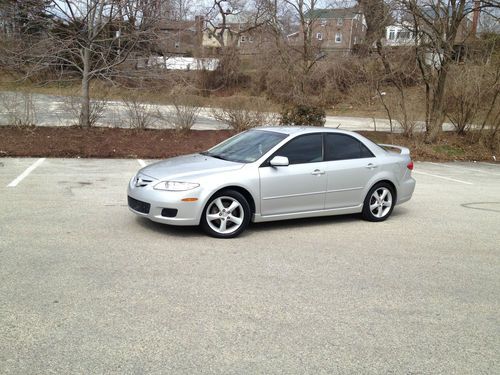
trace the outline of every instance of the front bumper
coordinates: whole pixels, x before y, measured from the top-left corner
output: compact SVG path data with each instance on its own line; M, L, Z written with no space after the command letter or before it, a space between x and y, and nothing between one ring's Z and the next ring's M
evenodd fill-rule
M132 179L129 184L127 189L129 210L141 217L145 217L153 221L166 224L182 226L199 225L201 214L204 207L204 203L200 197L200 188L184 191L175 192L156 190L152 187L154 183L141 187L134 186L134 179ZM192 202L186 202L181 200L185 198L196 198L199 200ZM175 217L169 217L175 210L177 211Z

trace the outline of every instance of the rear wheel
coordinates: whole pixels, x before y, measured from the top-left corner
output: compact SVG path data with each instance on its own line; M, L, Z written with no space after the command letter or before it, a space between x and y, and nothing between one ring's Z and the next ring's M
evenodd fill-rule
M392 186L385 182L381 182L373 186L368 193L365 199L362 213L363 219L370 221L377 222L386 220L392 213L395 203L395 195Z
M232 190L225 190L216 194L210 199L203 212L201 220L201 226L205 232L211 236L218 238L231 238L235 237L244 231L249 224L251 212L249 204L243 195L236 191Z

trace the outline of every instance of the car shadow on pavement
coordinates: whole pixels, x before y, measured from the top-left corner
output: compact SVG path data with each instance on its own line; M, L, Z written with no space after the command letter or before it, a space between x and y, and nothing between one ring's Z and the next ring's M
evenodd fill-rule
M257 223L251 223L250 231L255 232L262 232L272 230L294 230L292 229L297 228L332 225L347 223L369 223L361 218L361 214L348 214L344 215L337 215L297 219L267 222ZM404 207L397 206L387 220L389 221L398 217L404 217L409 211Z
M368 223L361 218L361 214L347 214L349 215L328 216L296 219L257 223L251 223L248 229L238 236L238 238L243 238L253 234L273 231L292 230L298 228L333 225L338 225L346 223ZM154 222L146 218L136 217L136 222L143 228L164 235L189 238L198 238L208 236L197 226L173 226ZM388 220L406 216L409 210L404 207L397 207L393 212Z
M295 219L276 221L256 223L251 223L250 231L255 232L261 232L275 230L292 230L299 227L302 228L306 227L323 226L351 222L355 222L360 220L360 214L351 214L353 215L330 216L318 217Z
M181 237L202 237L206 235L203 232L199 227L195 226L175 226L158 223L145 218L140 217L136 217L136 222L143 228L160 234Z

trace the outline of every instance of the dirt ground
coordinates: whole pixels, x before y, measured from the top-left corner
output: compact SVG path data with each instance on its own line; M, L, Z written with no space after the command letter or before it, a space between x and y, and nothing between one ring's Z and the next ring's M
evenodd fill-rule
M181 133L171 130L137 130L110 128L97 128L83 129L76 127L31 127L27 128L5 127L0 127L0 156L25 156L58 157L107 158L163 158L205 150L234 134L229 131L191 131L187 133Z
M185 133L180 133L174 130L137 130L110 128L99 128L83 129L76 127L24 127L2 126L0 130L0 157L71 157L94 158L165 158L205 150L231 136L234 132L226 130L190 131ZM359 132L378 143L389 143L409 147L413 160L440 161L465 160L489 161L494 163L495 157L500 160L500 155L496 155L488 148L477 142L473 142L469 137L461 137L451 133L443 133L436 144L428 145L419 137L408 139L400 135L381 132L366 131Z

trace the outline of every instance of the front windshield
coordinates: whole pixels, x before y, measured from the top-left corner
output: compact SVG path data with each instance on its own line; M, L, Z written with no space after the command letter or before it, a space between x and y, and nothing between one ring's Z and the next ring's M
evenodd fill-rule
M285 138L289 135L270 131L256 130L251 130L237 135L215 146L208 151L201 154L207 155L225 160L243 163L250 163L257 160Z

